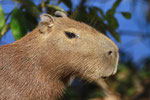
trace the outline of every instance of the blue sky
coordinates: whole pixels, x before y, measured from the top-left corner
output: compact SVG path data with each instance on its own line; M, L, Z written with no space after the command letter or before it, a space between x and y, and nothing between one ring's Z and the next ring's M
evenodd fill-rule
M138 63L142 58L150 56L150 45L149 47L146 45L145 44L140 36L132 36L132 34L137 34L135 33L140 32L140 34L148 33L149 35L150 29L150 25L148 25L145 19L144 19L146 11L148 10L148 5L143 2L137 2L137 7L136 5L135 10L132 6L132 0L123 0L120 5L118 9L117 10L117 14L115 15L119 22L119 27L117 30L122 34L121 37L122 43L120 44L115 41L111 36L111 38L117 43L121 50L123 50L128 53L131 57L133 57L134 62ZM101 8L106 12L112 5L115 0L106 0L107 2L108 3L104 3L97 0L91 0L91 3L87 3L87 5L92 6L96 6ZM14 3L9 0L0 0L0 2L5 13L9 13L15 6L15 3ZM0 45L5 44L11 43L14 42L14 39L11 33L11 30L9 30L7 34L4 36L3 37L0 42ZM125 19L120 13L122 11L127 11L132 13L132 18L129 20ZM58 5L66 10L68 10L68 8L63 4ZM74 1L72 0L74 2L74 6L76 6L77 5L79 0ZM41 0L35 0L36 4L37 3ZM130 35L127 35L128 34Z

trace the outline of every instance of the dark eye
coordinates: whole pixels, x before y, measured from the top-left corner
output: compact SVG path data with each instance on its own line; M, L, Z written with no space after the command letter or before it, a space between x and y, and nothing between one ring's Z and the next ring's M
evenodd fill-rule
M65 34L68 38L72 39L73 38L78 38L79 36L71 32L65 32Z

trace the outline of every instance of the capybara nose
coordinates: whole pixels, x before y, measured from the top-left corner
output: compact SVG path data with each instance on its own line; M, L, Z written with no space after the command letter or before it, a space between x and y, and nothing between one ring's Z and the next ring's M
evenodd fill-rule
M110 49L107 53L108 56L112 56L114 52L111 50Z
M116 58L118 54L118 50L109 50L106 52L108 57L111 57Z
M117 56L116 53L117 55L117 51L113 50L110 50L106 52L108 57L109 57L113 58Z
M110 59L112 59L112 61L117 62L115 60L119 59L118 58L118 53L119 55L118 50L112 49L110 50L109 50L105 53L107 53L107 57Z

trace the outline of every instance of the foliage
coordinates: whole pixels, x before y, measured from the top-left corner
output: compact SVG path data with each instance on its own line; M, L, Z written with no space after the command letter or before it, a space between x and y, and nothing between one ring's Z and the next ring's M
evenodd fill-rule
M57 4L56 5L52 5L48 2L50 2L50 0L48 0L44 2L44 0L38 5L36 5L33 1L29 0L13 0L18 3L19 6L17 6L15 7L10 14L9 13L6 19L4 19L5 15L1 7L0 8L0 18L1 20L0 29L3 30L3 27L6 26L7 19L10 17L11 17L10 27L6 28L8 29L2 32L4 33L1 33L1 37L3 35L10 29L12 30L12 33L16 41L22 37L29 31L33 30L36 26L38 22L37 21L40 13L44 12L43 11L53 15L55 11L60 10L58 11L62 11L66 12L63 9L58 6L60 3L64 3L69 9L68 13L67 11L69 17L76 20L84 22L88 24L105 34L106 34L108 30L110 34L119 42L121 42L120 38L117 31L116 30L119 26L118 22L115 16L116 10L119 5L121 1L122 0L115 0L117 1L113 4L112 8L107 11L106 14L105 14L101 8L95 7L89 7L84 4L89 1L85 0L82 0L82 3L81 1L78 7L76 7L73 11L73 5L71 0L58 0ZM131 14L128 12L121 12L121 13L125 18L129 19L131 18Z
M0 7L0 23L1 21L0 25L0 29L4 26L5 22L5 15L3 10L1 6Z
M12 31L13 37L14 35L15 40L17 40L24 36L27 32L27 25L25 21L25 19L22 12L20 12L22 11L17 8L14 8L13 12L12 10L11 20L10 27Z
M36 5L33 1L29 0L14 0L14 2L16 2L18 6L15 7L10 13L6 15L3 10L1 6L0 7L0 39L5 33L6 35L7 31L11 29L13 35L15 39L16 40L17 40L24 36L29 31L31 31L37 26L38 22L39 15L43 12L49 13L49 14L53 15L55 11L59 10L64 12L68 14L68 18L69 17L75 20L83 22L95 28L104 34L110 33L118 42L121 42L120 37L117 31L119 24L118 20L115 16L116 12L117 14L117 9L122 0L116 0L110 9L105 13L101 8L93 6L87 6L86 3L90 0L81 0L79 4L76 8L73 8L73 4L72 0L59 0L53 1L55 5L51 3L52 1L50 0L42 0L40 4ZM150 81L149 77L150 75L150 68L147 66L150 66L150 60L144 60L143 65L143 69L141 70L134 69L136 65L132 63L132 60L123 61L122 58L119 65L118 73L114 76L107 80L106 81L111 88L108 89L113 92L112 94L116 95L122 99L120 100L140 100L143 98L150 98L149 93L150 95L150 85L149 87ZM102 98L106 95L103 89L100 89L96 84L92 83L90 83L90 84L85 81L77 81L78 85L73 85L67 89L67 94L61 99L64 100L85 100L98 97L98 98ZM120 13L124 18L129 19L131 18L131 14L128 12L120 12ZM65 4L69 9L67 12L62 8L58 5L62 3ZM12 19L9 23L8 19L10 18Z

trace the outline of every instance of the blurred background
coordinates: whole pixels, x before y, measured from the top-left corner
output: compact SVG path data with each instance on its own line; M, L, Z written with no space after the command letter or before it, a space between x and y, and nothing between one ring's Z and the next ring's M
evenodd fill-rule
M31 31L37 26L39 21L39 17L41 13L48 13L54 16L54 12L58 10L66 13L72 19L88 24L109 37L119 46L120 55L120 59L117 74L109 78L104 80L100 80L98 84L93 83L89 83L84 80L76 79L71 86L67 88L66 93L60 100L150 100L150 39L150 0L11 0L0 0L0 45L8 44L20 39L21 38Z

